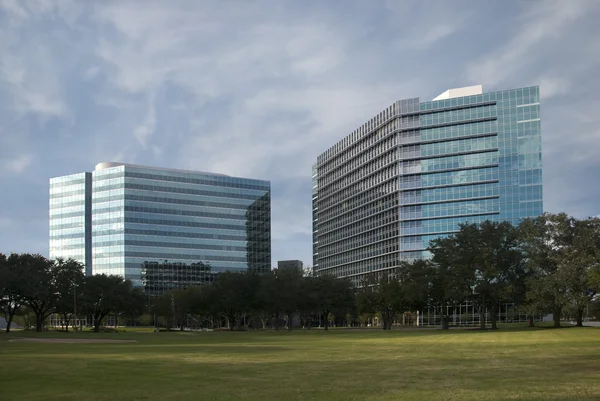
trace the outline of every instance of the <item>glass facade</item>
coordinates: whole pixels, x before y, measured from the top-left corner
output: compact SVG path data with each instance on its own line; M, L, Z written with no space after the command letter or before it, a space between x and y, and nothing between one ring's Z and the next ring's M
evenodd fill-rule
M88 276L92 273L91 226L91 218L92 180L91 173L82 173L50 179L49 200L49 255L51 259L57 258L74 259L85 265L85 271Z
M393 268L401 261L429 257L427 249L430 240L457 232L459 223L478 223L486 220L507 221L517 225L522 218L537 216L543 212L542 189L541 135L538 86L424 102L415 99L399 100L318 157L313 172L313 251L317 273L329 273L339 277L352 277L357 283L365 273Z
M270 182L208 173L164 169L123 164L99 164L91 175L90 240L93 274L116 274L132 280L135 285L142 286L142 267L156 264L174 266L181 270L182 266L207 266L212 273L224 271L242 271L250 268L262 273L271 269L270 228ZM153 281L153 289L161 286Z

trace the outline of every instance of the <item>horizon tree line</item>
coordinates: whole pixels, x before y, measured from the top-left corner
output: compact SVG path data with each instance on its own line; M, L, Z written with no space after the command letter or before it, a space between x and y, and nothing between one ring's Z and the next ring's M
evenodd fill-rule
M516 303L523 314L553 313L556 328L564 315L574 316L578 326L582 325L585 308L600 318L600 218L576 219L565 214L548 214L525 219L516 227L507 222L486 221L480 224L462 224L456 233L430 241L431 258L423 260L399 261L395 268L368 274L358 287L354 287L349 279L338 279L327 275L313 276L299 269L276 269L261 275L250 269L244 273L225 272L216 274L203 285L187 285L150 296L123 277L102 275L84 276L84 265L71 259L49 260L40 255L20 254L0 255L0 310L6 319L8 332L16 314L27 309L34 314L36 331L41 331L50 314L59 314L66 326L78 316L89 316L94 330L98 331L107 315L135 318L152 315L159 317L167 328L184 327L190 318L202 327L227 327L232 330L293 328L295 319L303 328L311 328L319 318L326 331L331 325L365 324L367 317L379 316L384 330L391 329L397 317L406 312L433 309L441 318L441 329L448 329L451 314L465 301L473 303L479 312L480 327L486 327L486 311L489 315L492 329L497 329L499 302ZM202 270L210 273L210 265L202 264Z

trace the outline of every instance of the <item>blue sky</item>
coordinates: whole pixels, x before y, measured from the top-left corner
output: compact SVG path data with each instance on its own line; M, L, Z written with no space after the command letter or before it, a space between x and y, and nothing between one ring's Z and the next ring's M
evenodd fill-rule
M0 0L0 252L48 252L48 177L92 170L97 161L116 161L207 171L272 180L273 259L298 259L311 263L311 166L317 155L395 100L413 97L429 100L449 88L480 84L488 91L540 84L542 120L545 210L555 212L564 211L579 217L600 214L600 26L600 2L595 0L481 1L208 1L194 0L98 1Z

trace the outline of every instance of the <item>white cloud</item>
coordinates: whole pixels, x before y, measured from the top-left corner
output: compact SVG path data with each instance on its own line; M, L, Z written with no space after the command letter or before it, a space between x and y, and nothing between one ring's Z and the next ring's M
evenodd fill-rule
M549 1L505 4L435 1L429 3L386 1L387 9L376 3L322 2L308 8L298 3L261 0L252 3L184 0L176 2L123 0L110 2L18 1L0 0L0 165L44 183L35 193L46 193L46 175L88 170L99 161L122 161L219 172L273 180L273 255L285 253L310 261L310 168L317 155L397 99L438 94L449 87L480 83L491 89L537 84L541 85L546 177L546 203L553 208L587 210L592 207L581 198L595 198L593 186L577 184L577 190L566 191L559 186L588 181L597 155L598 116L591 102L600 90L597 73L600 34L594 28L599 13L594 1ZM12 191L23 191L22 182L1 177L4 185L12 185ZM0 210L7 210L6 200L0 197ZM28 215L24 205L16 215Z
M526 8L521 13L514 27L505 27L505 31L515 32L504 45L497 49L487 53L470 64L467 70L467 79L471 82L494 86L511 79L515 79L516 75L521 73L524 68L533 66L537 57L545 51L557 45L565 31L574 29L576 21L585 16L586 10L594 6L594 2L586 0L547 0L549 1L523 3Z
M13 157L4 157L0 162L0 172L4 173L8 173L21 174L32 164L35 159L34 155L30 154L23 154Z

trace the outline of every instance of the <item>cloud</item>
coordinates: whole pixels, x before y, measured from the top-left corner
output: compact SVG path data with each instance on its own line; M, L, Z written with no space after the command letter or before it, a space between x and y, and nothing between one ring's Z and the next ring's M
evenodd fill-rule
M594 6L594 2L586 0L550 0L524 3L524 8L518 16L516 25L513 21L513 29L507 27L506 32L516 32L513 36L509 37L505 44L497 49L486 53L468 67L466 76L470 82L496 86L534 66L536 58L541 58L546 51L556 49L566 31L573 31L575 22L586 15L586 11Z
M107 1L0 0L0 164L8 174L2 174L2 190L15 196L0 198L0 218L22 221L38 213L28 232L11 226L15 234L0 240L14 250L47 243L47 178L91 169L99 161L120 161L179 168L188 168L272 180L273 257L311 261L311 166L317 155L398 99L417 97L427 100L449 88L481 83L488 90L539 84L542 96L542 121L545 173L545 200L548 210L597 215L599 191L594 185L599 140L596 96L600 89L597 76L600 33L596 28L600 8L594 1L490 2L455 1L407 2L295 2L259 0L255 2L129 0Z

